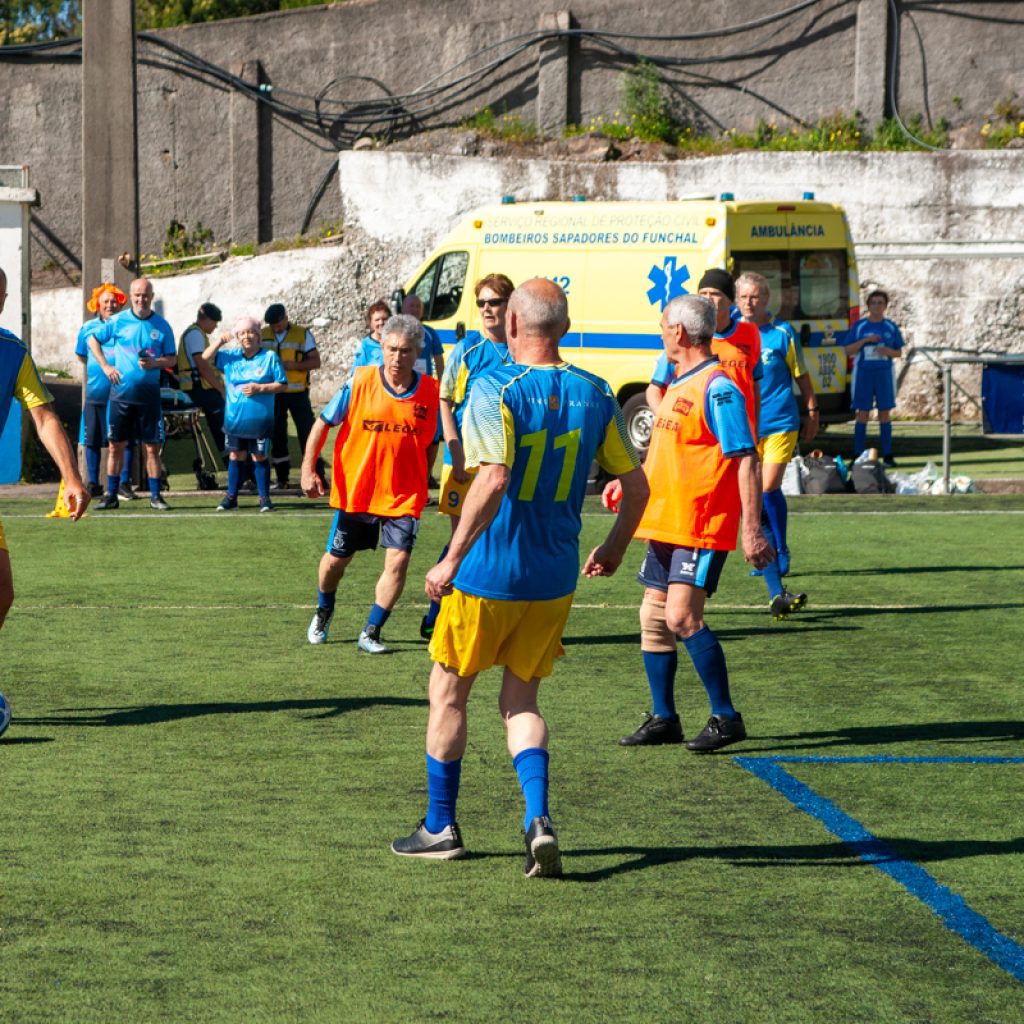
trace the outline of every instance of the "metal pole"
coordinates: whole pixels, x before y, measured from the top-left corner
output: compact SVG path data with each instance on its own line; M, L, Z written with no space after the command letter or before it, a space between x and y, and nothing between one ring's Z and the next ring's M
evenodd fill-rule
M950 490L951 456L952 397L952 365L946 362L943 369L943 384L944 392L943 403L944 411L943 416L944 422L943 445L943 471L944 493L949 494Z

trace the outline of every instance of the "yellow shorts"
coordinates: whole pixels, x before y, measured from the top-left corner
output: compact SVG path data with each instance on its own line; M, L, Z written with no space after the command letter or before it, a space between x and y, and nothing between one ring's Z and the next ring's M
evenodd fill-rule
M0 521L0 550L8 550L8 547L5 535L4 533L2 521Z
M505 666L522 679L543 678L551 674L555 660L564 655L561 639L573 600L573 593L557 599L538 601L491 600L455 590L443 600L429 648L432 659L466 677L498 665Z
M769 435L761 439L758 445L758 452L762 462L768 464L788 464L791 460L795 451L798 439L799 431L793 431Z
M444 464L442 471L438 503L438 513L457 517L461 516L466 494L478 470L476 468L467 470L471 478L462 484L452 479L453 467L449 464Z

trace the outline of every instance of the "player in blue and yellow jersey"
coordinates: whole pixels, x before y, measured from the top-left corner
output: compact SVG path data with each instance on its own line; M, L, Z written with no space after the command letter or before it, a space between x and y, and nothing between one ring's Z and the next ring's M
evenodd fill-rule
M767 279L755 272L741 274L736 283L737 304L745 322L755 325L761 334L761 358L764 374L760 382L761 412L758 448L762 463L763 508L778 558L763 570L752 570L756 574L762 574L767 585L773 617L782 618L806 604L806 594L788 594L780 579L789 572L790 560L787 531L788 507L781 487L786 465L791 461L799 440L812 441L818 429L817 397L798 342L790 324L773 320L769 311L770 289ZM795 380L807 409L807 417L802 423L798 404L793 390Z
M0 327L0 433L5 427L13 401L17 400L32 418L37 434L58 467L64 482L64 500L73 521L82 517L90 499L89 493L80 476L72 446L52 405L53 399L41 380L31 357L20 338ZM0 522L0 628L3 623L14 599L13 582L9 552L2 524ZM0 267L0 314L4 310L7 294L7 276Z
M892 429L891 414L896 402L896 381L893 360L901 355L904 342L901 332L895 323L885 318L890 296L877 288L866 297L868 315L856 323L847 336L845 345L846 355L854 357L853 375L851 389L851 406L855 410L854 459L862 454L867 444L867 426L872 407L877 406L882 460L886 466L895 466L892 450Z
M167 321L153 310L153 287L146 278L136 278L129 287L130 307L97 328L88 340L89 347L111 385L109 402L107 492L97 507L101 509L118 508L119 477L124 463L126 444L140 440L145 445L151 508L162 512L170 509L160 494L161 477L160 448L162 441L162 413L160 389L160 370L173 368L177 361L175 337Z
M760 525L760 465L743 395L710 350L715 323L715 306L705 297L686 295L669 301L659 323L666 354L679 371L657 408L645 468L652 495L636 535L650 542L639 578L645 589L640 614L643 659L654 710L636 732L619 740L623 746L658 745L685 741L675 702L677 642L680 638L711 703L711 716L702 732L686 745L697 753L715 750L746 737L743 720L732 704L724 651L702 616L706 600L715 590L728 552L735 549L740 521L744 557L756 567L762 567L775 555ZM614 486L605 489L604 504L614 509Z
M288 385L286 372L276 352L262 347L260 322L253 317L241 316L234 323L232 332L239 345L226 350L220 347L233 336L221 333L194 359L199 372L212 388L224 391L224 411L225 449L229 454L227 494L217 507L218 511L237 510L239 489L246 475L246 464L251 456L261 512L273 511L270 495L270 465L268 461L275 424L275 396L286 391Z
M469 694L478 673L498 664L505 668L498 704L506 727L507 743L525 800L526 875L551 877L561 874L560 847L548 811L548 730L537 703L540 683L563 653L561 639L580 571L579 536L588 469L593 459L622 480L623 507L605 542L590 553L583 570L587 576L611 575L620 564L647 499L647 484L627 438L620 408L605 381L562 362L557 345L569 326L565 293L552 281L535 278L516 289L509 300L506 327L514 364L495 368L475 381L462 424L467 466L479 467L446 556L427 574L426 589L432 598L444 598L429 649L435 663L430 679L426 756L429 805L425 819L411 835L393 841L392 852L405 856L451 860L466 853L456 821L456 803L467 736L466 711Z
M475 380L496 368L508 365L511 360L507 343L505 318L508 302L515 285L506 275L494 273L481 278L475 286L476 303L480 313L482 331L472 331L455 346L449 354L440 388L442 429L445 442L444 458L439 497L439 512L451 517L452 534L457 528L463 502L474 473L466 468L461 431L462 418ZM440 607L439 601L433 599L421 624L421 636L430 639ZM445 546L439 560L444 558L447 551Z
M80 328L74 353L85 367L86 383L78 445L83 446L91 497L99 497L105 492L100 479L101 450L108 445L107 423L110 382L89 349L88 339L97 329L120 311L127 301L127 297L114 283L104 282L95 288L86 305L88 310L97 314ZM128 445L120 478L119 495L134 501L137 497L131 485L132 448Z
M436 433L438 396L437 381L414 370L423 338L423 326L413 317L401 314L388 319L382 329L383 366L359 366L319 415L306 446L302 469L302 489L309 498L323 495L325 485L314 467L331 427L340 427L335 441L330 503L337 510L329 532L327 547L319 565L317 607L306 634L309 643L326 644L336 602L336 591L349 563L358 551L385 547L385 567L377 582L373 604L356 645L363 652L376 655L391 653L380 634L403 590L422 511L428 497L426 452Z

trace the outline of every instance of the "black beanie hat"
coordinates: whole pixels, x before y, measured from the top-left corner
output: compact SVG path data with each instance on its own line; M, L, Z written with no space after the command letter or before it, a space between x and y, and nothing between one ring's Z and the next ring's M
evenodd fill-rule
M286 311L284 305L280 303L274 303L267 308L264 315L265 322L269 325L273 325L284 319L286 315Z
M704 273L698 285L698 291L705 288L711 288L719 291L728 297L729 301L735 301L735 284L733 278L726 270L719 268L711 268Z

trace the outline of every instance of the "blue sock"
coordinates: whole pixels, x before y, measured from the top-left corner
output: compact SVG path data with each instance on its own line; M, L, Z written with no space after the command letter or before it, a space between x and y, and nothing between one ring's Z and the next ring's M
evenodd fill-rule
M888 421L879 423L881 452L883 457L892 456L892 422Z
M440 609L440 603L431 599L425 618L427 627L429 628L435 625ZM437 561L438 563L446 557L450 546L446 544L441 552Z
M542 748L528 748L515 756L513 762L525 800L524 831L528 829L533 819L540 816L549 816L548 799L548 775L549 755L547 750Z
M228 472L227 495L229 498L236 499L238 494L242 476L241 469L242 463L238 460L230 460L228 463Z
M108 474L107 476L106 493L116 495L118 491L118 476Z
M781 580L781 571L777 555L775 559L761 570L761 574L765 581L770 599L781 593L784 589ZM770 526L762 520L761 530L766 540L774 545L774 540Z
M371 607L364 630L368 635L374 638L379 638L380 632L382 628L390 616L391 612L374 603Z
M856 459L866 449L867 431L867 423L856 422L854 433L854 458Z
M124 459L120 476L120 482L126 485L130 485L131 481L131 469L134 459L134 449L132 445L128 445L125 449Z
M85 458L88 476L90 484L95 484L99 482L100 460L100 448L85 447Z
M788 516L788 506L786 498L781 489L763 493L763 507L775 539L774 545L778 551L788 548L787 536Z
M664 719L674 720L678 718L674 702L674 685L678 662L678 651L674 650L670 652L657 652L641 651L653 703L653 714Z
M711 705L711 711L713 715L731 718L735 717L736 713L731 701L725 656L718 639L708 627L706 626L682 641L707 692Z
M456 822L455 812L460 783L461 769L461 758L453 761L440 761L426 754L428 801L428 809L424 824L427 830L436 834L448 826Z
M336 602L336 592L324 592L318 589L318 607L330 611L334 610Z
M270 476L270 465L268 461L264 460L258 462L254 462L253 469L258 495L261 500L269 500Z
M161 482L159 477L148 477L148 483L151 496L154 501L160 496L160 486Z

